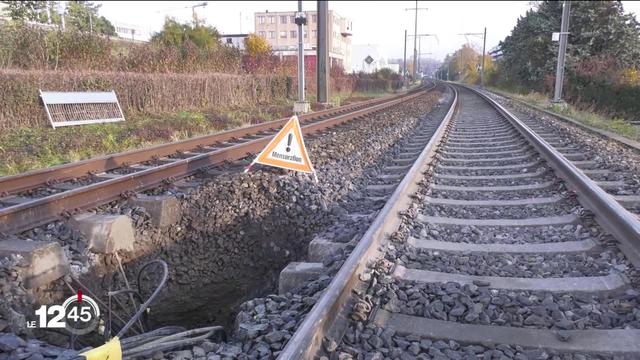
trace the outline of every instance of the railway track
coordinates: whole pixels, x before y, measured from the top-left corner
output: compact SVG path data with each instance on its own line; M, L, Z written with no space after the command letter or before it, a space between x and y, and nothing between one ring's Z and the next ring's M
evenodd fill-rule
M575 134L565 129L529 116L520 116L521 120L564 156L571 161L608 193L614 197L621 205L636 215L640 215L640 178L636 170L628 165L626 161L618 162L605 156L587 140L576 138ZM576 121L515 99L504 97L509 100L552 118L579 128L600 138L614 141L630 151L635 152L640 151L640 144L634 141L613 133L584 125Z
M458 86L457 100L417 158L364 235L279 355L280 359L338 358L343 359L478 359L640 359L640 289L636 269L640 264L640 222L578 167L549 143L555 137L551 134L538 134L488 97Z
M0 178L0 233L11 234L53 221L66 213L89 208L114 200L133 191L143 191L167 181L172 181L192 174L204 168L244 158L261 150L287 119L275 121L143 149L63 165L13 176ZM300 117L303 134L314 133L355 119L359 119L416 98L436 87L432 84L411 91L407 93L317 112Z

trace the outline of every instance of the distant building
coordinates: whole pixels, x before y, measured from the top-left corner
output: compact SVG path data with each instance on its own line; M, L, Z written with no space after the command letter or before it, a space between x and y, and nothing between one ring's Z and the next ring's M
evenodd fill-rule
M384 68L390 67L386 58L381 55L377 45L368 44L364 45L353 45L352 68L354 72L372 73Z
M488 51L488 53L491 57L493 61L496 61L501 59L503 55L503 54L502 50L500 46L496 46Z
M290 56L297 56L298 38L298 29L295 23L295 11L285 12L266 12L255 13L255 33L267 39L275 54L285 57ZM329 21L328 30L329 43L328 47L331 66L342 66L347 72L351 72L351 46L352 24L351 20L340 16L335 11L329 10ZM315 59L317 43L317 11L305 11L308 24L304 26L303 41L305 52L305 58L310 57Z
M247 38L248 34L224 34L219 37L221 38L220 39L221 43L238 48L238 49L243 50L245 49L244 39Z
M126 40L135 41L148 41L151 36L149 31L144 30L140 26L124 23L116 22L113 23L116 33L118 37Z

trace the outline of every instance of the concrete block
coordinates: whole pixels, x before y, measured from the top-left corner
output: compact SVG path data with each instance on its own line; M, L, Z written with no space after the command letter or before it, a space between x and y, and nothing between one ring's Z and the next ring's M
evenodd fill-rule
M296 101L294 104L294 112L297 113L308 113L310 110L310 103L305 101Z
M279 294L283 295L297 287L300 286L309 281L317 278L322 274L323 268L322 263L292 262L287 265L281 272L279 278Z
M151 217L151 221L154 226L161 228L167 227L180 221L181 215L181 210L179 202L175 197L167 195L154 196L138 195L138 197L129 199L129 204L132 206L142 207L148 212Z
M133 251L134 247L134 229L130 218L123 215L106 215L86 213L75 216L69 221L69 225L83 234L84 240L87 244L88 248L97 253L113 253L119 250Z
M64 276L69 273L69 264L60 245L55 242L31 241L16 239L11 239L0 241L0 256L9 256L13 254L23 256L26 266L21 268L21 275L24 280L26 288L36 288L47 284Z
M322 262L325 257L332 255L344 248L346 244L340 243L332 242L324 238L317 237L312 240L309 244L308 249L308 257L310 261L317 262Z

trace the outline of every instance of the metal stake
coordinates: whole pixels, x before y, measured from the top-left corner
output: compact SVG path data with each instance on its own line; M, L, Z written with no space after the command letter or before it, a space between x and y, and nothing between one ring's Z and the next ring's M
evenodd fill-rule
M298 100L302 103L305 99L305 94L304 89L305 85L304 74L304 60L303 29L303 24L299 22L298 27ZM302 14L302 1L300 0L298 2L298 12Z
M555 88L553 102L562 102L562 91L564 71L565 58L568 36L569 21L569 17L571 2L569 1L564 1L563 8L561 25L560 40L557 62Z
M329 71L327 45L328 12L328 1L324 0L317 1L317 69L317 101L320 103L327 103L328 99L328 89Z

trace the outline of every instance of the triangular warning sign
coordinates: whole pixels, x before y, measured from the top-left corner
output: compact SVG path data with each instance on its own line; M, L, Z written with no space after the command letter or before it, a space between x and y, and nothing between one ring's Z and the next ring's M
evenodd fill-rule
M256 163L287 169L309 173L315 173L307 153L297 116L294 115L275 136L253 162Z

